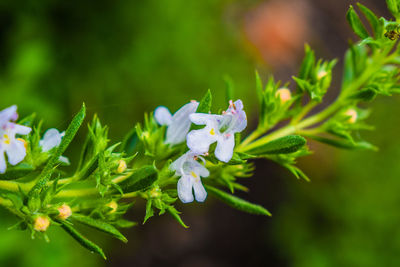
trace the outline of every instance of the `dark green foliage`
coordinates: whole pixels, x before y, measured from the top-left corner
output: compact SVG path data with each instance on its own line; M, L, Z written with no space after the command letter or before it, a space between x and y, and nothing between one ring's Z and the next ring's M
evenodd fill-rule
M300 136L296 135L289 135L269 142L256 148L247 151L247 153L255 155L274 154L286 154L295 152L302 148L306 143L306 139Z

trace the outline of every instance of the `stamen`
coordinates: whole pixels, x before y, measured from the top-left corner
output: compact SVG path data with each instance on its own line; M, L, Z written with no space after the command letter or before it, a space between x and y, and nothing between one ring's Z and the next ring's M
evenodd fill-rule
M210 131L211 136L212 135L215 135L215 131L213 127Z

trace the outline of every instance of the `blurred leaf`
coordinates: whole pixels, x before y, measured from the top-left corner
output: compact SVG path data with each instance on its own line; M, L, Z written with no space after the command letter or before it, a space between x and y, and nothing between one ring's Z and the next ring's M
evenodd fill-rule
M270 212L263 207L259 205L251 203L235 196L208 185L205 185L205 187L208 191L210 193L216 197L229 205L234 208L248 213L260 215L271 216Z
M376 38L380 38L382 36L383 32L383 26L381 22L375 14L368 8L360 3L357 3L357 5L360 9L364 15L367 19L371 26L374 32Z
M350 7L346 15L348 22L353 30L356 34L358 36L362 39L369 37L369 35L362 23L359 17L355 11L352 5L350 5Z
M198 107L196 111L198 113L209 113L209 112L211 109L212 99L212 95L210 90L208 89L207 93L204 95L200 102Z
M269 154L286 154L296 152L306 144L306 139L301 136L295 135L289 135L269 142L265 144L247 151L248 154L258 155Z

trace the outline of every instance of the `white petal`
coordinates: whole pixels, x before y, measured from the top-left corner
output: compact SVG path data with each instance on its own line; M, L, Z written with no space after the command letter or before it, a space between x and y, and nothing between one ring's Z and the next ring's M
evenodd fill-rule
M198 130L192 130L187 136L187 145L192 152L199 154L203 154L209 151L209 146L217 140L217 132L216 134L217 129L205 127L205 128ZM213 133L215 134L210 134Z
M192 191L193 186L193 182L191 177L189 176L184 176L180 178L177 185L177 190L179 199L184 203L194 202L193 201L194 199Z
M172 117L171 113L170 112L167 107L162 106L160 106L156 108L154 112L154 117L157 123L161 125L168 125L171 123Z
M22 135L26 135L30 133L32 129L29 127L21 125L15 124L14 123L12 130L14 133Z
M178 144L183 142L186 140L186 136L190 129L191 123L190 118L189 120L189 115L194 113L198 106L198 102L191 102L186 104L173 115L171 124L168 126L166 139L166 143L171 144Z
M229 137L223 137L218 140L217 146L215 150L215 155L217 158L218 159L223 162L229 162L233 155L234 146L235 144L234 135L230 135Z
M209 170L204 166L200 163L196 161L194 166L194 170L192 170L200 176L203 177L208 177L210 174Z
M15 105L12 106L7 108L1 111L0 112L0 126L7 122L11 120L15 121L18 117L18 115L16 111L17 110L17 106Z
M25 158L26 154L26 150L23 142L19 140L13 140L10 145L6 148L7 158L8 156L8 161L11 165L15 165L22 161Z
M201 180L199 180L195 182L194 181L193 186L194 192L196 201L200 202L204 202L207 196L207 193L203 185L202 184Z
M59 146L61 142L62 136L57 129L53 128L47 130L42 139L43 140L40 140L39 144L42 148L42 152L46 152L50 150L55 147Z
M170 169L177 172L175 174L180 176L184 174L181 171L182 168L184 163L187 159L187 153L185 153L185 154L181 156L170 165Z
M201 125L207 125L213 123L214 123L219 120L222 120L222 116L220 115L209 114L203 113L194 113L190 115L190 119L194 124Z
M68 165L70 165L70 162L68 158L64 156L60 156L59 159L59 161Z
M4 151L0 150L0 173L5 173L7 167L4 154Z

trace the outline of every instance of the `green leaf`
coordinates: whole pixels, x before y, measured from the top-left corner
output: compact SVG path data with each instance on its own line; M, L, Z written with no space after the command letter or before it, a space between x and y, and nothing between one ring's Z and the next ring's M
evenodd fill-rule
M355 11L352 5L350 5L350 7L346 15L348 22L355 33L358 36L362 39L369 37L369 35L362 23L359 17Z
M248 213L260 215L271 216L271 213L263 207L261 205L253 204L249 202L230 194L208 185L205 185L207 191L216 197L229 205L234 208Z
M138 224L137 223L132 221L129 221L124 219L120 219L112 223L117 227L122 228L129 228L134 226Z
M7 167L7 172L3 174L0 174L0 179L3 180L12 180L20 178L25 176L32 172L35 168L31 165L27 163L21 163L16 166L12 166L8 168Z
M357 3L357 5L367 19L371 26L374 32L376 38L380 38L382 36L383 30L383 26L376 15L368 8L360 3Z
M196 111L198 113L208 113L211 109L212 99L212 95L210 90L207 91L207 92L201 100L198 107Z
M183 221L180 216L180 212L175 209L176 208L172 206L168 206L167 209L168 211L171 215L181 226L185 228L189 228Z
M94 219L90 217L81 215L79 214L73 214L71 217L75 220L90 227L94 228L103 232L109 234L118 239L126 243L128 241L115 227L108 223L103 221Z
M136 146L139 140L135 128L133 128L124 138L122 143L120 147L120 152L124 152L128 154L126 155L130 155L134 153L135 151Z
M258 155L269 154L286 154L296 152L306 144L306 139L301 136L295 135L289 135L269 142L265 144L247 151L248 154Z
M106 259L106 257L104 253L100 247L80 234L75 228L65 221L57 220L57 221L65 231L69 234L78 242L84 247L90 251L93 252L97 253L105 259Z
M352 142L347 140L333 139L323 137L319 136L311 136L309 137L319 142L327 144L335 147L352 150L355 149L362 149L373 150L375 151L379 149L375 146L369 143L364 141L356 142Z
M302 63L300 68L299 75L298 79L308 79L315 63L315 56L314 52L307 43L305 46L305 55Z
M393 16L397 17L399 13L399 9L398 5L397 0L386 0L387 6L389 10L393 15Z
M50 158L40 175L37 184L30 190L29 195L34 194L38 192L46 185L50 178L52 173L55 169L55 165L59 162L59 158L65 151L75 136L83 121L85 117L86 111L85 104L83 104L81 109L76 116L75 116L65 132L65 136L63 137L61 142L54 154Z
M350 95L350 99L360 100L362 101L369 102L375 99L375 98L377 94L376 90L375 90L371 88L365 88L367 89L363 89L355 93L351 96Z
M258 72L259 71L255 71L256 79L256 90L258 98L261 104L263 101L264 97L263 90L263 86L261 78Z
M144 225L148 219L153 216L154 216L154 211L152 207L152 201L151 199L147 201L146 206L146 212L145 217L143 223Z
M147 165L135 170L134 170L132 175L125 180L123 182L119 183L120 188L126 193L139 191L145 189L149 187L157 180L158 176L158 172L153 165Z

